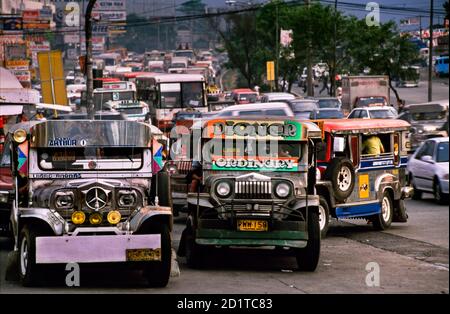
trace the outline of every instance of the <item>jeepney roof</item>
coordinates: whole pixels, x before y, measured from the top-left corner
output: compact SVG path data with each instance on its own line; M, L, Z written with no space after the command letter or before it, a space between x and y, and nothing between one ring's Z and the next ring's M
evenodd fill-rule
M202 123L196 123L197 127L202 125L203 129L202 136L205 138L247 138L252 135L239 135L235 134L229 135L225 135L225 133L219 134L215 134L214 126L217 124L232 126L241 123L247 124L253 126L256 124L258 126L266 126L268 130L270 125L289 126L289 128L285 128L285 133L282 135L276 136L272 134L266 135L258 134L253 135L259 138L264 138L291 141L298 141L305 140L308 138L322 138L322 131L315 123L302 120L285 118L287 119L275 119L262 116L249 119L250 118L239 117L228 119L220 118L202 119ZM255 132L258 128L254 128Z
M151 129L148 125L139 122L122 120L51 120L34 124L29 129L32 134L30 146L33 147L87 147L91 146L98 147L149 147L149 143L151 139ZM28 122L23 124L26 125L31 122Z
M355 131L366 132L372 130L383 130L392 129L409 130L410 124L404 120L394 119L329 119L327 120L318 120L317 122L325 132L329 132L331 133L336 132Z

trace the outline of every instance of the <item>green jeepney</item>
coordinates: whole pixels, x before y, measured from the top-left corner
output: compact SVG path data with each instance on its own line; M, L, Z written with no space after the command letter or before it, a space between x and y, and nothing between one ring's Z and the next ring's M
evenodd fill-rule
M189 267L200 267L203 263L206 252L213 247L268 247L289 249L296 256L299 268L303 270L314 271L317 265L320 253L320 235L318 209L319 197L314 193L315 175L315 140L321 141L321 130L314 123L284 119L250 118L233 118L229 119L215 119L198 123L191 129L190 149L193 153L194 177L199 181L195 192L189 192L187 197L189 214L186 227L182 235L179 251L179 256L185 256Z

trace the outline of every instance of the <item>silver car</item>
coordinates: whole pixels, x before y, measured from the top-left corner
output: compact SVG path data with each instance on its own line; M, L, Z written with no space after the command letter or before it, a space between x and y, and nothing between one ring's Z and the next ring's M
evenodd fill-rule
M448 203L449 189L449 137L440 137L426 140L422 144L409 159L407 167L411 183L414 188L414 194L413 199L420 199L423 192L430 192L434 194L434 197L437 203L442 204Z

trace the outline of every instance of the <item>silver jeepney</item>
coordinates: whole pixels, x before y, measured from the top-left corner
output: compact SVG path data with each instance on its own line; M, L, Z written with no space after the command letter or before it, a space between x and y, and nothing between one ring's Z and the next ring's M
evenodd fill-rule
M170 273L171 254L170 233L172 226L172 212L170 204L158 204L158 199L168 201L170 192L162 186L156 188L155 172L160 169L161 160L153 157L156 153L150 125L131 121L55 121L30 124L28 129L21 127L10 133L15 197L11 217L15 240L15 249L18 253L19 274L23 285L35 284L41 273L40 269L44 264L124 262L143 269L150 286L166 286Z

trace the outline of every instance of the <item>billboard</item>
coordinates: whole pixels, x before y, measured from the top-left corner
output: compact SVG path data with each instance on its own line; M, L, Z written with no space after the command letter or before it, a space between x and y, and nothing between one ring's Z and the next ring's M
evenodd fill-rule
M103 11L121 11L121 10L125 11L126 9L126 4L125 0L97 0L97 1L94 7L94 10Z
M0 14L0 31L20 31L23 29L22 26L22 17L18 16L1 16Z
M68 105L67 94L65 83L65 79L61 51L55 51L43 52L37 53L41 83L41 91L44 103L64 105Z

